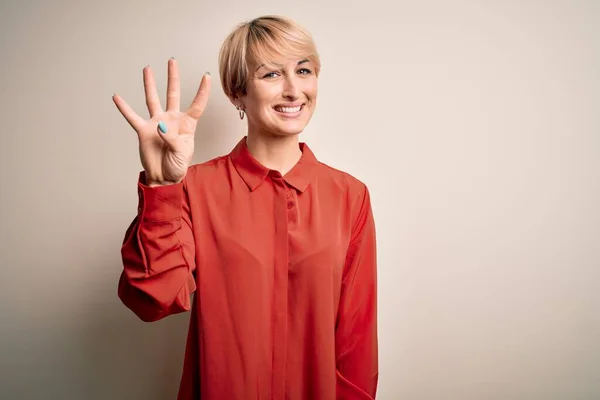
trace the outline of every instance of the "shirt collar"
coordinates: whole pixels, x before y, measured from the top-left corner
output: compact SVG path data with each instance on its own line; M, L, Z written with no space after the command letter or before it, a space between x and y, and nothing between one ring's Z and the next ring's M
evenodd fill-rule
M280 176L278 172L265 167L256 160L249 151L246 141L248 136L244 136L230 153L230 157L235 168L251 191L254 191L265 179L270 174L276 176ZM306 143L301 142L299 145L302 152L301 158L288 173L283 176L284 181L299 191L304 192L312 179L316 171L316 167L319 163L315 156Z

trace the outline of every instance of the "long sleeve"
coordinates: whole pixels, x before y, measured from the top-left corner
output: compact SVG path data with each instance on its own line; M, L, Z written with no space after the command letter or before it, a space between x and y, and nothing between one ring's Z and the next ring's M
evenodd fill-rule
M190 310L190 296L196 289L194 274L195 267L194 242L190 212L185 180L178 184L159 187L150 187L145 184L144 171L141 172L138 183L139 204L138 213L126 232L121 249L123 267L118 286L118 295L122 302L141 319L148 322L161 319L169 315Z
M364 400L375 399L378 380L378 346L377 323L377 267L375 226L371 206L369 192L365 185L360 210L353 231L346 259L336 326L336 330L337 400Z

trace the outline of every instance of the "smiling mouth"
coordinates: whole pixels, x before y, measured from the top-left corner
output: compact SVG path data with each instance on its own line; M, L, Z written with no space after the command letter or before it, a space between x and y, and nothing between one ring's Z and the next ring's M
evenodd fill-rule
M280 113L288 114L292 114L300 112L305 106L305 104L303 104L298 106L292 107L276 106L275 105L274 110Z

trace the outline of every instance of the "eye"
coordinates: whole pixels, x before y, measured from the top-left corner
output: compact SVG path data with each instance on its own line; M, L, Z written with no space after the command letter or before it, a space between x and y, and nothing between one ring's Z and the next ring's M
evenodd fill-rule
M298 72L299 73L305 75L311 74L313 72L309 69L305 68L301 68Z
M262 77L265 78L273 78L277 76L277 72L270 72L266 74Z

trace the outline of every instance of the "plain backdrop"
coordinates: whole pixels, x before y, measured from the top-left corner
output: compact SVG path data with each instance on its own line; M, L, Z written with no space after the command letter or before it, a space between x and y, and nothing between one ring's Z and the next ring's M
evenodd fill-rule
M110 99L116 91L146 117L141 68L153 65L164 102L167 59L175 56L181 65L182 107L190 104L205 70L215 77L208 108L197 129L195 163L228 153L245 133L245 124L223 94L218 78L217 54L223 39L238 23L267 13L291 16L313 34L322 57L318 109L300 140L308 143L320 160L364 180L371 190L378 235L380 372L379 400L595 400L600 393L600 1L288 1L37 1L2 1L0 5L0 398L8 400L159 400L175 398L180 378L189 312L150 324L139 321L117 298L116 287L121 268L120 247L125 230L137 212L136 182L140 166L136 136Z

